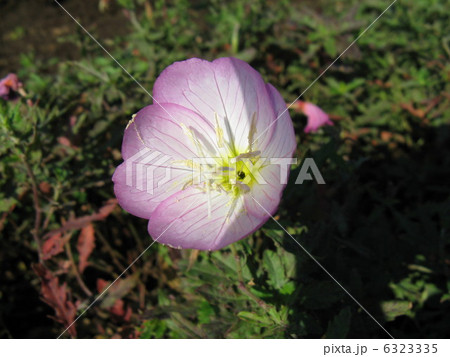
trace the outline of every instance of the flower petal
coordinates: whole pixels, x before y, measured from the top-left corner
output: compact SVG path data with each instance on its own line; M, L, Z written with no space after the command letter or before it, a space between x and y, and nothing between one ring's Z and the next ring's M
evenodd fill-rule
M208 217L208 195L194 186L173 195L160 204L153 213L148 226L148 230L153 239L159 242L176 248L208 250L216 250L239 240L252 233L265 223L266 219L256 218L242 211L242 201L238 201L234 207L232 196L224 193L215 191L211 192L210 204L211 216Z
M137 154L143 150L150 150L159 152L169 156L175 160L191 159L199 156L198 151L196 146L186 133L184 127L195 132L199 140L213 151L215 150L215 132L213 127L194 112L177 104L167 103L160 105L149 105L138 112L125 131L122 147L122 155L125 160Z
M112 179L114 183L114 192L121 207L133 215L143 218L149 219L152 213L159 204L168 197L182 189L183 185L190 180L192 176L192 172L188 170L141 165L143 170L139 173L136 163L132 163L128 160L118 166L115 171Z
M304 102L302 106L304 114L307 116L307 125L304 130L305 133L313 132L317 131L321 127L327 125L333 126L333 122L329 118L328 114L324 112L321 108L309 102Z
M15 92L16 92L22 87L22 83L19 80L16 74L10 72L7 76L0 80L0 97L4 99L5 100L13 100L17 97Z
M263 136L257 140L261 148L270 140L274 127L269 124L275 120L275 115L269 95L260 74L245 62L234 58L221 58L211 62L198 59L192 59L181 62L177 62L166 68L157 79L154 86L154 99L161 103L167 102L179 104L196 112L214 126L216 112L224 131L225 138L230 142L230 136L226 129L226 118L228 118L229 127L237 148L243 152L247 149L249 141L248 136L253 115L256 119L255 124L256 132L254 139L263 132Z
M275 213L279 205L283 190L286 185L281 179L280 173L284 170L284 176L287 180L290 170L290 165L285 165L281 166L272 164L265 167L260 171L260 174L265 182L266 183L257 183L253 185L250 192L245 195L245 205L246 209L251 215L262 218L267 218Z
M277 120L273 125L275 128L274 133L270 141L266 147L262 149L265 157L276 158L283 158L292 157L296 147L296 138L292 122L285 102L280 93L270 84L266 84L267 88L275 110Z
M191 160L199 156L197 147L184 130L195 132L196 140L202 141L203 146L211 147L211 151L215 151L213 143L215 132L202 118L190 110L175 104L164 104L163 107L156 105L150 105L138 112L125 131L122 152L125 162L118 167L113 177L114 189L120 205L129 212L139 217L148 218L159 203L176 192L181 190L194 177L191 167L181 165L179 161Z

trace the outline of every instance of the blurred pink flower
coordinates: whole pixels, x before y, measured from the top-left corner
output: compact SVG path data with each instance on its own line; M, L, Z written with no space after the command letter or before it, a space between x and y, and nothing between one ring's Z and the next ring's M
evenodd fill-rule
M296 141L292 123L283 99L277 90L269 84L265 84L259 73L243 61L233 58L221 58L211 62L195 58L173 64L164 70L156 81L154 87L155 104L147 106L135 114L125 130L122 148L122 155L125 161L117 168L113 176L114 190L120 206L132 214L149 220L148 233L156 240L171 247L216 250L244 238L262 226L273 213L277 210L290 168L288 164L282 166L270 164L272 158L291 158L296 147Z
M0 80L0 97L4 99L5 100L13 100L17 98L17 92L21 89L22 85L22 84L18 79L17 75L13 73L10 73L4 78Z
M308 102L298 101L293 105L303 112L307 117L307 124L304 129L304 133L315 132L321 127L327 125L334 125L330 119L327 113L326 113L320 108L314 104Z

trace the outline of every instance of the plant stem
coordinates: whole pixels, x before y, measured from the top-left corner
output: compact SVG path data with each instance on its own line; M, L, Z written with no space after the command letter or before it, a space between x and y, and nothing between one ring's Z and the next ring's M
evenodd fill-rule
M85 284L82 278L79 273L72 254L71 248L69 242L65 242L65 247L66 253L72 265L72 268L75 276L79 284L82 289L89 297L93 295L91 291L89 289Z
M33 200L35 212L35 223L34 228L32 232L33 237L37 245L39 261L42 262L41 242L39 236L39 232L41 221L41 209L39 203L38 189L35 177L33 172L24 154L21 155L21 156L26 170L31 182L31 186L33 195Z
M111 246L100 231L98 231L97 230L96 235L100 240L103 244L106 250L109 254L111 257L113 262L121 271L125 270L125 266L119 262L117 255L118 254Z

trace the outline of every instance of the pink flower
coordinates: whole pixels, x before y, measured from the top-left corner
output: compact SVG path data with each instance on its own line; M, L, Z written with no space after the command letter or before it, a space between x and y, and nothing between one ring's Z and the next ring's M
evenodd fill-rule
M321 127L327 125L334 125L327 114L320 108L312 103L308 102L297 101L295 104L307 117L307 125L304 130L304 133L315 132Z
M282 97L274 87L264 82L259 74L245 62L234 58L221 58L211 62L199 59L193 59L174 63L163 71L153 86L155 104L145 107L133 116L125 131L122 147L122 155L125 161L116 169L113 177L115 193L121 206L132 214L149 220L148 230L153 239L172 247L215 250L244 238L262 226L277 209L289 170L289 165L273 165L270 158L291 158L296 146L293 126Z
M11 73L1 80L0 81L0 97L4 99L5 100L14 100L17 96L17 92L21 89L22 85L22 84L18 79L17 75L13 73Z

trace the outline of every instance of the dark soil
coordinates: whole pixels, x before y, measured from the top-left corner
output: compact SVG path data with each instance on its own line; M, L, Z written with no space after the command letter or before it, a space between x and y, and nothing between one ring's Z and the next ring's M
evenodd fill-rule
M10 72L16 72L20 67L20 54L25 53L33 53L37 60L45 60L56 57L60 60L70 60L79 58L80 52L63 38L82 30L78 26L60 6L54 0L0 0L0 78ZM127 26L128 22L123 12L110 0L108 10L101 12L99 8L99 0L59 0L60 4L102 43L107 39L124 34L128 31Z

